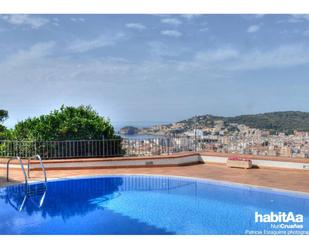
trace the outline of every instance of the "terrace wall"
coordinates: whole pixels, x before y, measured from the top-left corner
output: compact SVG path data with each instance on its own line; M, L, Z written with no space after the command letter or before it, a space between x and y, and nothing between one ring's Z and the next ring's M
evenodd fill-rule
M225 165L229 156L238 156L252 160L253 166L269 168L281 168L292 169L309 170L309 159L301 159L278 157L269 157L246 155L239 155L210 152L203 152L197 153L191 152L189 153L180 153L171 155L155 156L125 157L103 158L68 159L54 160L44 160L44 164L47 169L52 169L67 168L71 169L76 168L87 168L110 167L141 167L164 166L179 166L203 163L208 164ZM0 159L0 167L6 167L7 159ZM31 165L31 168L39 168L38 162L34 161ZM13 162L11 167L16 168L20 167L17 162ZM24 166L28 163L24 160Z
M44 160L44 164L45 168L49 169L70 168L87 168L110 167L140 167L163 166L179 166L190 165L194 164L203 163L199 154L197 153L181 153L176 155L147 157L135 157L101 158L73 159L51 160ZM35 161L31 163L31 169L40 168L39 163ZM2 159L0 162L0 167L6 167L6 160ZM11 168L17 168L21 167L13 160ZM23 159L24 166L27 167L27 161Z
M203 152L201 153L200 154L202 159L206 164L209 163L214 163L218 164L227 165L226 164L228 157L233 156L249 159L252 161L253 166L262 167L280 168L297 169L302 169L309 170L309 159L288 158L286 157L272 157L260 156L233 154L234 155L221 153L211 152Z

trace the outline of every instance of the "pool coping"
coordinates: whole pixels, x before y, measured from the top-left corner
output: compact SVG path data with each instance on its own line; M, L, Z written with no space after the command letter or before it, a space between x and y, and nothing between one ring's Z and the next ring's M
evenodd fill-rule
M218 180L207 178L203 178L186 176L154 174L99 174L97 175L70 176L51 178L48 179L48 182L53 182L69 180L75 180L100 178L104 177L106 178L110 177L133 176L138 176L159 177L174 178L181 179L194 180L198 182L202 182L224 186L229 187L239 188L256 191L263 192L274 193L283 195L287 196L298 197L309 199L309 192L296 191L277 188L268 187L264 186L250 184L240 183L229 181ZM24 185L24 183L19 183L0 187L0 189L13 186ZM43 183L43 181L35 181L28 181L28 185L29 184Z

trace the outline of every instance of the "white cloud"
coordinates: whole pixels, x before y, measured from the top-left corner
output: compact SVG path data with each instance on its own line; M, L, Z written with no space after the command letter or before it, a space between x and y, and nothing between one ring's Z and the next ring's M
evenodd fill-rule
M294 14L292 15L288 15L288 17L284 19L278 20L277 23L301 23L307 21L309 21L309 14Z
M213 51L209 51L197 53L196 57L196 62L202 64L207 67L214 68L225 71L231 71L258 70L266 68L283 68L296 66L305 64L309 63L309 48L301 44L290 44L281 46L274 49L266 50L256 50L244 52L239 51L235 49L230 48L222 49L218 49Z
M264 14L257 14L254 16L258 19L260 19L264 17L266 15Z
M56 89L66 89L67 92L77 92L87 82L98 87L92 94L97 94L99 89L104 89L105 84L112 85L118 89L131 86L127 82L136 82L134 88L150 82L160 84L158 80L163 78L167 81L174 81L176 85L179 78L192 77L189 75L198 75L203 78L224 77L236 71L260 70L266 68L283 68L301 65L309 63L309 48L299 45L288 45L277 48L264 51L240 51L230 47L207 51L199 53L193 58L189 59L175 60L170 61L166 60L157 62L151 61L145 61L138 63L132 63L126 60L105 58L95 58L75 61L74 59L68 57L54 56L53 52L57 49L56 45L53 41L45 43L39 43L32 46L29 49L20 51L16 53L0 63L0 75L7 80L7 85L19 85L18 92L30 87L36 89L43 81L46 86L50 86L52 91ZM161 44L161 43L152 44L154 49L158 49L155 53L171 56L169 48ZM23 85L22 82L31 82L31 83Z
M29 48L24 50L20 50L15 53L7 58L7 65L13 66L18 65L25 63L29 63L30 66L32 64L31 63L39 58L45 57L52 54L53 51L55 47L55 42L53 41L48 41L50 42L38 43L35 44Z
M157 41L151 41L153 42L149 42L148 47L149 45L149 51L152 57L156 57L154 58L165 56L169 56L170 52L170 51L167 45L161 42Z
M164 30L160 32L162 36L163 35L177 38L182 36L182 33L176 30Z
M176 18L165 18L161 19L161 22L165 24L177 26L182 24L182 21Z
M288 20L288 22L293 23L301 22L305 21L309 21L309 14L294 14L293 16L292 14Z
M303 34L305 36L309 37L309 29L308 29L304 31Z
M301 44L292 44L280 46L275 49L271 49L266 51L260 51L258 50L246 53L241 55L240 59L234 66L230 67L237 70L256 70L266 68L282 68L301 65L305 64L309 62L309 50Z
M53 96L69 94L73 92L80 94L87 94L91 91L94 94L98 94L98 96L107 91L105 85L112 85L120 90L126 87L125 94L134 87L151 82L156 82L158 76L163 77L169 75L169 70L176 70L175 66L171 66L168 62L162 64L148 61L137 63L132 63L121 58L117 59L113 58L94 58L81 60L77 60L64 56L55 56L52 52L56 47L54 42L38 43L25 50L20 51L12 55L8 58L0 62L0 75L6 79L6 83L10 86L6 92L19 92L35 90L39 93L42 88L42 83L44 83L44 90L48 89L52 91ZM91 82L92 90L87 86ZM130 82L135 82L133 87ZM19 86L17 90L15 86ZM85 92L86 89L90 90Z
M37 108L42 106L48 110L56 105L67 104L78 104L83 103L98 106L103 113L110 108L121 110L124 114L133 115L126 107L129 103L135 106L130 111L144 107L135 103L136 96L127 92L138 92L142 89L144 94L139 94L143 101L155 101L156 93L164 95L163 101L169 99L170 90L180 87L188 87L184 94L192 90L187 83L194 79L194 83L213 85L219 78L218 83L225 79L229 79L236 73L254 70L292 67L309 63L309 47L299 44L291 44L276 48L270 48L266 50L242 51L229 47L205 51L198 56L192 58L186 57L181 59L133 62L124 60L118 60L102 57L85 58L81 60L74 57L59 55L55 42L35 44L29 48L18 52L7 58L1 58L0 65L0 76L6 80L1 83L6 92L0 91L0 98L5 103L20 96L36 93L34 98L20 98L18 102L10 102L18 107L20 114L19 118L25 118ZM47 92L49 97L45 98Z
M204 28L200 28L199 31L204 32L208 31L210 29L207 27L202 27Z
M62 94L62 92L55 93L55 89L74 94L79 91L86 94L84 91L90 81L94 89L91 94L98 94L100 89L104 91L106 84L111 85L119 89L132 86L127 82L135 82L134 87L138 87L142 84L149 84L149 82L156 84L160 84L159 80L164 78L164 82L176 82L185 77L189 79L193 75L198 75L204 79L208 77L224 77L236 71L242 71L278 68L284 68L302 65L309 63L309 48L301 44L292 44L266 50L241 51L231 47L222 48L200 52L194 58L180 59L182 60L145 61L137 63L132 63L128 60L104 58L96 58L81 60L75 60L69 57L55 56L54 51L58 50L55 42L51 41L44 43L38 43L25 50L21 50L0 62L0 75L6 79L6 84L10 86L11 92L16 91L16 86L19 86L17 90L21 92L27 89L39 89L43 81L47 88L48 85L55 94ZM150 44L151 48L159 55L173 56L171 49L160 42ZM83 91L79 89L86 87Z
M85 22L85 18L81 17L72 17L71 16L70 21L75 22Z
M51 23L51 24L55 26L59 26L60 25L60 21L59 18L55 17L53 17L53 19L52 17L50 21Z
M254 33L258 31L259 31L260 27L257 25L252 25L248 27L247 32L250 33Z
M81 53L89 51L95 49L103 47L112 46L116 44L119 41L124 38L125 35L123 33L119 33L115 35L101 35L98 37L94 39L90 40L76 40L72 42L69 44L68 49L72 51L73 52Z
M126 27L131 29L135 29L136 30L141 31L147 28L145 27L147 26L142 25L144 24L138 23L128 23L124 25L126 26Z
M156 59L164 57L176 57L184 53L187 53L189 49L187 47L183 46L175 46L175 44L171 45L172 44L167 44L160 41L152 41L148 43L149 51L150 54L152 59Z
M239 56L239 52L235 49L229 48L220 48L222 49L212 50L214 51L201 52L197 53L195 57L198 60L205 61L209 63L223 61L236 58Z
M193 19L202 16L199 14L183 14L180 16L190 21L191 20Z
M21 26L29 26L34 29L37 29L49 23L49 19L40 17L36 15L17 14L13 14L11 15L2 15L0 16L2 19L3 20L11 24Z

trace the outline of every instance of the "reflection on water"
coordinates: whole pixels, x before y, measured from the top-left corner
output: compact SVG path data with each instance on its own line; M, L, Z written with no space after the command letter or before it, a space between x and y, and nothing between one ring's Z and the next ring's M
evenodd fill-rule
M29 185L24 185L22 188L20 185L16 187L10 187L6 189L6 193L3 197L16 211L21 212L25 206L28 201L31 201L33 205L39 208L41 208L44 202L46 195L47 189L45 183L37 183L39 184ZM1 199L1 194L0 197Z
M247 228L257 228L258 224L255 224L253 215L255 211L266 213L272 211L302 213L305 217L305 225L308 229L309 209L309 197L270 192L248 188L235 187L179 178L144 176L119 176L117 177L107 177L48 182L47 191L38 184L30 185L30 195L25 195L24 186L18 185L0 189L0 219L5 222L0 223L0 234L242 234Z
M84 214L95 208L88 204L88 200L100 196L110 194L118 190L118 186L122 183L122 178L109 178L105 180L101 179L78 180L66 181L48 182L48 190L42 193L39 188L35 189L36 185L29 185L29 186L35 194L30 198L25 195L24 187L21 185L8 187L0 194L0 198L5 200L8 203L15 203L15 207L24 202L24 199L31 199L33 202L25 202L28 204L23 206L28 215L31 215L36 212L42 213L42 217L51 216L49 217L60 216L64 219L70 218L71 216ZM40 203L42 200L43 196L45 202L43 208L41 209L41 205L37 205L37 198L40 198Z

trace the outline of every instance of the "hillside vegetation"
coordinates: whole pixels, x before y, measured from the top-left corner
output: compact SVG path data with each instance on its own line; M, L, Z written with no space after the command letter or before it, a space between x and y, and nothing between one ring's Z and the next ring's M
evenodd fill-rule
M293 133L294 130L303 131L309 131L309 112L289 111L284 112L274 112L261 114L251 115L243 115L232 117L223 117L210 115L206 115L194 117L186 120L181 121L180 123L185 123L187 127L193 126L195 122L199 125L212 126L216 121L221 120L227 125L231 123L243 124L253 128L268 130L273 133L282 132L289 134Z

